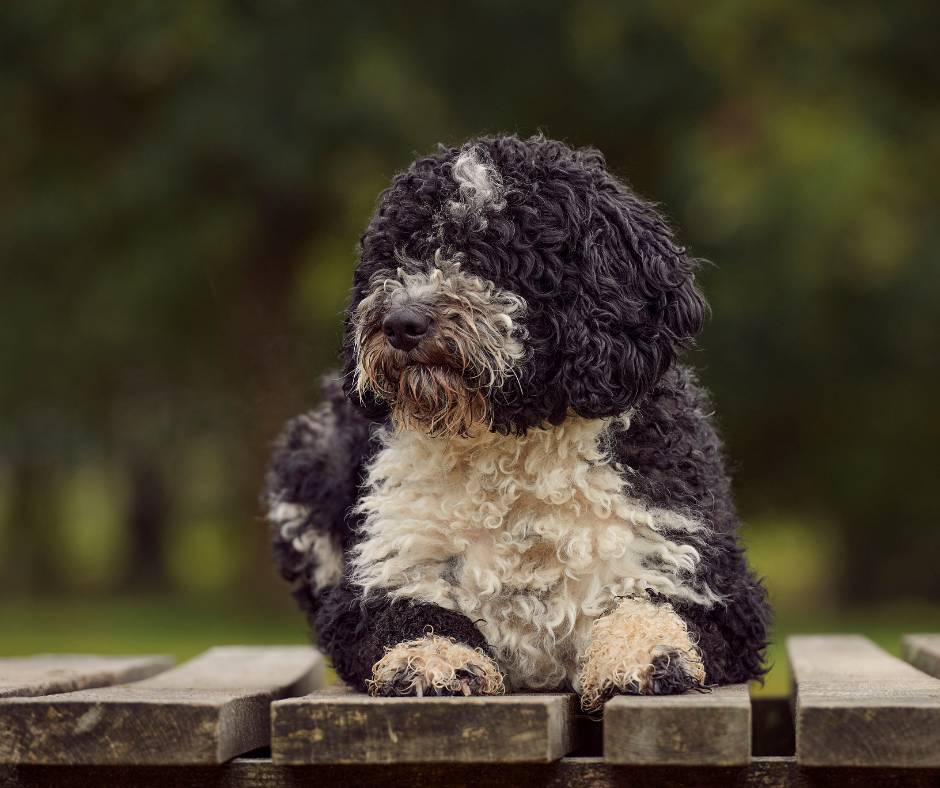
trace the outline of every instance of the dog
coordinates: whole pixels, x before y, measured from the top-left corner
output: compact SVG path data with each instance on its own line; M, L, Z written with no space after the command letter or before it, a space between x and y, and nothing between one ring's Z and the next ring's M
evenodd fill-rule
M600 152L538 137L485 137L420 158L391 181L363 235L345 322L342 376L325 382L321 406L289 422L275 448L263 495L278 565L342 681L377 696L487 695L526 690L575 690L586 712L596 712L614 694L672 694L762 677L770 614L764 588L748 567L737 534L737 518L707 395L678 357L701 330L709 309L693 278L699 263L675 239L658 211L610 173Z

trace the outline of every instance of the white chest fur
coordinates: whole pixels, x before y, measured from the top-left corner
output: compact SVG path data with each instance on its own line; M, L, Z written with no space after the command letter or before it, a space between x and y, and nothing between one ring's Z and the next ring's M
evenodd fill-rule
M611 421L571 418L560 426L519 437L488 433L461 439L433 438L410 430L384 434L383 446L369 469L368 492L359 503L365 516L364 537L352 556L353 578L366 589L433 603L461 612L475 622L492 647L513 689L555 687L575 680L578 659L587 646L592 622L610 608L616 598L651 591L708 605L713 598L688 584L700 557L693 547L671 540L669 534L698 532L702 527L697 521L668 510L652 508L630 495L623 476L601 446Z

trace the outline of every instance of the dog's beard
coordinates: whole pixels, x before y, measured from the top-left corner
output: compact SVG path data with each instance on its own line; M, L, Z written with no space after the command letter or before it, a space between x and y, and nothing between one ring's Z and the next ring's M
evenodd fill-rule
M520 339L525 333L514 320L525 310L524 300L474 275L462 272L456 262L444 260L438 253L433 269L411 272L399 267L396 278L385 275L375 277L372 292L359 303L354 314L354 338L357 360L355 385L360 397L369 392L390 406L395 427L421 430L432 435L451 436L466 435L491 423L490 395L514 375L514 366L524 356ZM434 322L429 336L410 352L392 348L382 330L382 320L390 303L413 299L429 312ZM411 268L422 268L418 263L401 258Z
M357 371L357 389L360 394L370 391L389 404L395 426L400 429L415 429L434 436L464 436L489 423L489 410L485 393L486 388L474 384L471 379L480 375L469 373L465 357L460 364L460 353L443 352L438 343L406 353L390 347L379 332L363 344Z
M394 401L392 412L397 428L422 430L432 435L456 436L470 434L475 426L488 424L488 410L484 393L468 388L459 374L444 367L413 366L407 366L399 380L399 389Z

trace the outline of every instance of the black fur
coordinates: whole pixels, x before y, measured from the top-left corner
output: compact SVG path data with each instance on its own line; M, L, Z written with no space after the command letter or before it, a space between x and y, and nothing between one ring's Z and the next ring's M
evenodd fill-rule
M313 622L321 646L333 659L334 668L343 679L362 689L372 674L372 667L382 656L386 647L417 638L429 632L452 637L474 648L489 649L483 637L471 621L462 615L431 604L389 601L381 598L363 601L355 588L344 583L327 590L318 600Z
M432 259L441 243L465 256L462 267L523 297L528 305L526 361L513 380L491 396L495 430L519 432L533 426L561 423L570 409L585 417L617 416L645 395L675 360L677 352L700 331L708 308L694 284L695 261L675 242L669 229L652 205L640 199L607 171L602 154L594 150L573 150L559 142L538 137L524 141L511 136L477 140L506 184L506 209L489 216L482 232L473 221L446 223L442 239L429 232L437 213L457 194L449 167L460 151L446 148L417 161L382 194L374 217L361 240L361 261L355 273L351 306L366 296L370 280L381 271L395 272L397 252L418 260ZM351 382L356 361L347 312L344 379ZM376 420L388 417L385 406L370 399L366 411Z
M320 409L289 424L276 449L267 482L267 498L310 506L313 515L304 527L330 531L346 552L356 540L359 521L353 510L361 492L364 470L377 448L372 435L390 417L386 405L368 396L362 400L349 388L356 362L351 315L377 273L396 271L396 252L417 260L432 259L438 246L462 254L461 267L525 298L525 358L510 381L488 395L495 430L511 435L562 422L571 411L585 417L615 416L635 407L631 429L612 436L613 451L636 493L654 505L687 511L712 527L707 539L695 544L703 556L699 581L724 597L716 606L678 605L703 654L709 683L739 682L761 676L769 613L764 590L748 569L736 536L737 520L719 441L710 421L707 399L676 357L701 329L708 307L693 283L696 260L678 245L660 215L609 173L597 150L576 150L544 138L497 137L475 141L504 180L506 208L486 215L485 225L472 219L441 221L442 209L457 195L450 167L460 150L446 147L414 163L381 195L376 212L361 240L361 260L355 274L344 343L346 392L331 382ZM433 606L371 598L367 603L347 580L316 595L311 589L312 568L276 530L274 556L342 679L363 688L384 648L431 630L486 650L480 631L465 616ZM655 693L683 691L689 684L668 665L662 663L653 683Z
M711 408L707 397L688 370L680 366L670 370L639 407L628 432L614 435L613 453L624 466L632 469L629 476L633 491L658 506L695 514L711 527L706 539L694 543L702 556L702 569L697 579L722 596L724 602L709 608L672 602L688 624L703 655L708 681L717 684L737 683L761 676L770 617L765 590L749 570L736 534L737 520L728 476L724 468L721 445L710 419Z
M688 676L682 668L679 655L674 652L653 657L651 674L648 681L648 686L640 688L635 681L630 683L627 694L650 694L655 695L676 694L699 688L695 681Z

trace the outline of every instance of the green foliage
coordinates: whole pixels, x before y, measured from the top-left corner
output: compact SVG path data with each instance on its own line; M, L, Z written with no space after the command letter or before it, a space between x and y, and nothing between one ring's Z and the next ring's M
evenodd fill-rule
M792 615L804 610L831 611L834 605L834 594L837 579L842 568L834 542L831 528L819 523L768 519L747 523L742 529L742 537L747 550L750 563L757 575L763 579L776 615Z
M120 495L123 491L112 470L88 463L78 467L62 484L58 507L59 514L54 525L60 549L57 554L57 568L67 583L81 592L95 592L108 589L120 581L121 567L125 549Z
M715 312L696 360L715 400L734 463L742 511L759 521L818 523L817 532L798 531L801 548L838 559L831 588L855 599L940 592L938 506L932 487L940 423L932 410L940 394L937 357L940 238L936 221L940 159L940 61L935 57L938 8L932 3L831 5L727 0L698 7L676 2L549 2L342 6L298 2L106 2L87 4L36 0L0 5L0 315L0 461L3 493L4 588L48 588L50 543L64 531L82 567L54 582L83 588L118 583L111 555L134 561L169 559L164 584L265 588L271 581L254 503L267 446L280 421L313 399L318 375L333 364L356 241L383 184L418 152L480 132L542 130L576 144L596 144L639 191L664 204L685 243L714 264L701 274ZM167 500L164 549L153 552L128 513L148 495ZM71 495L66 511L51 515L44 497L86 475L85 465L112 479L112 504L104 506L99 482ZM215 458L207 470L187 460L204 445ZM773 555L763 569L772 579L777 569Z

